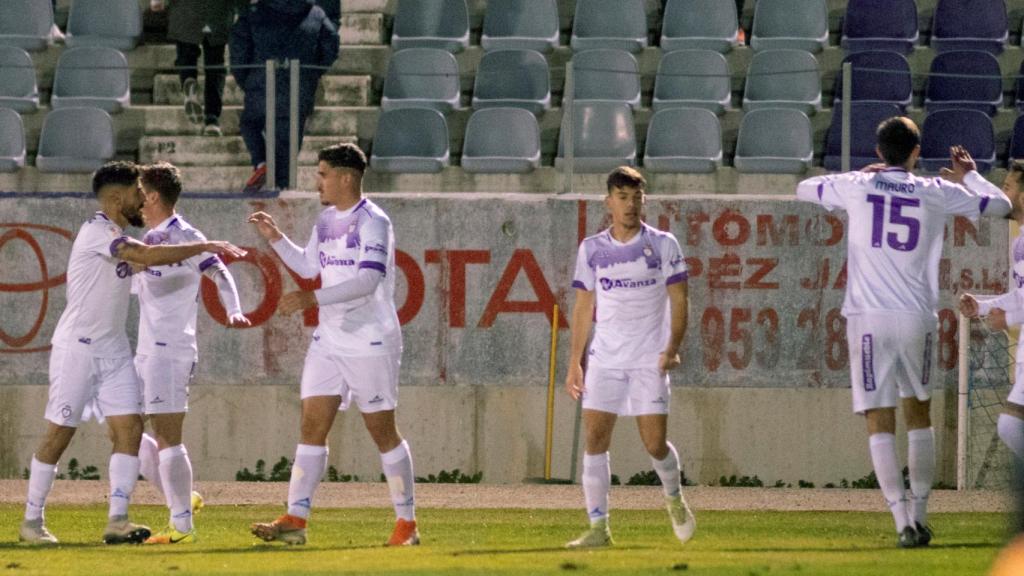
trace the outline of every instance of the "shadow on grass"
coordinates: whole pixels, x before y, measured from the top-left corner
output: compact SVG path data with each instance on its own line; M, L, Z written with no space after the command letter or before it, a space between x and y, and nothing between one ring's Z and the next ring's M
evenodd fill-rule
M880 550L902 550L895 545L882 544L877 546L829 547L771 547L755 548L751 547L739 548L727 548L719 550L722 552L741 553L745 552L754 553L799 552L834 552L839 553L862 552L876 552ZM934 544L925 547L906 549L909 554L918 550L937 549L945 550L966 549L998 549L1001 545L997 543L989 543L974 542L970 543L956 543Z
M210 548L183 548L172 546L162 546L158 548L147 547L146 550L154 550L150 554L159 555L219 554L266 554L278 552L283 552L292 554L352 551L359 550L384 549L383 545L376 544L368 545L341 545L335 546L313 545L285 545L266 543L259 543L249 546Z
M580 549L568 549L564 547L547 547L506 549L480 549L456 551L449 554L454 557L465 556L508 555L543 553L577 553L581 552L594 553L617 551L654 549L657 547L649 546L617 546L600 548Z

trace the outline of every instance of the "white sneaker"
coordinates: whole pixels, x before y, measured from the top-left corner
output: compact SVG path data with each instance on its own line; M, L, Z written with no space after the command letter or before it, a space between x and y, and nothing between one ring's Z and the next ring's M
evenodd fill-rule
M35 545L54 545L58 544L58 539L48 531L43 522L42 518L35 520L23 520L20 526L19 533L19 542Z
M674 533L681 543L685 543L692 538L696 528L696 523L695 518L681 494L676 496L666 498L666 506L672 525Z
M578 538L567 543L566 549L578 549L608 547L614 544L610 533L610 529L606 520L594 524Z

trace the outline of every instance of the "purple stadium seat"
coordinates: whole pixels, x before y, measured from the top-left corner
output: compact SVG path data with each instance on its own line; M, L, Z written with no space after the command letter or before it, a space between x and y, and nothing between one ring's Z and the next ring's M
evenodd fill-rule
M909 63L902 54L890 51L869 51L850 54L843 60L852 64L852 101L857 102L881 102L897 104L902 109L911 104L912 96L912 77ZM835 79L834 101L837 108L841 101L843 85L841 67Z
M966 50L938 54L932 62L925 97L925 107L930 112L954 108L978 110L992 117L1002 104L1002 78L998 61L991 53L977 50ZM960 77L950 76L941 76L945 74L960 75Z
M880 161L875 152L877 142L876 131L879 124L885 119L902 114L900 107L892 103L870 102L852 102L851 107L850 138L850 170L858 170L867 165ZM832 120L827 134L824 161L825 168L834 171L841 170L842 126L842 116L840 107L833 108Z
M1017 117L1014 125L1010 143L1009 156L1009 160L1024 160L1024 114Z
M931 46L938 53L959 50L983 50L996 54L1002 53L1008 37L1007 7L1004 0L938 0L933 18Z
M949 150L951 146L961 145L967 148L977 164L979 172L986 173L992 168L996 160L996 149L993 125L989 117L978 110L952 109L930 113L925 119L922 130L922 148L920 162L922 168L929 172L938 172L941 167L949 167Z
M886 50L899 52L905 55L910 53L919 39L917 12L915 0L850 0L843 21L842 47L849 53L876 50Z

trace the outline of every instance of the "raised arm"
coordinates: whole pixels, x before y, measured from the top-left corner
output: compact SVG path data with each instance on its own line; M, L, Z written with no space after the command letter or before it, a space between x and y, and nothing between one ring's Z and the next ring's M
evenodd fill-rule
M943 186L947 201L947 209L950 213L973 217L981 216L994 217L1006 217L1012 210L1011 201L1000 188L991 183L977 172L975 163L966 149L961 146L953 146L950 150L952 168L942 168L940 172L942 178L950 183Z
M173 264L180 262L204 252L227 255L235 257L243 257L247 252L227 242L221 241L209 241L167 245L160 245L150 246L129 237L123 236L113 241L110 247L110 255L129 262L145 266L155 266Z
M272 216L261 211L250 215L248 222L254 224L258 233L265 239L269 241L272 247L288 268L303 278L311 279L316 277L319 273L319 268L316 259L318 241L316 229L314 228L306 248L301 248L293 243L278 227Z

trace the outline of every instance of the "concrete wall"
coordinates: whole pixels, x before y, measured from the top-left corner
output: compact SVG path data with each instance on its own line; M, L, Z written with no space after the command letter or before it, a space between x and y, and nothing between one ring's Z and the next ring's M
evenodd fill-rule
M869 471L861 420L850 414L844 320L838 313L845 284L844 219L784 197L654 197L648 201L647 221L677 235L690 267L691 320L684 353L685 365L674 373L672 436L683 453L688 475L706 483L723 474L757 474L764 480L828 482L861 477ZM544 405L552 306L560 304L558 383L563 379L572 268L578 239L604 226L601 198L478 194L442 195L395 194L374 196L394 220L399 250L398 301L405 339L400 423L413 441L422 474L446 469L481 470L490 481L516 481L542 473ZM228 239L250 248L249 257L231 265L254 328L228 332L216 319L223 316L211 285L204 287L200 317L200 360L187 433L200 479L227 479L241 467L291 454L297 434L297 381L316 312L286 319L273 315L280 295L297 284L244 220L255 209L269 210L297 242L305 241L319 206L310 196L265 200L222 198L182 200L181 213L210 237ZM73 236L94 205L85 198L7 194L0 196L0 394L0 475L15 475L25 465L43 427L48 341L64 304L63 275ZM935 419L939 432L943 479L952 479L953 403L944 398L955 385L956 335L953 293L961 290L997 292L1006 288L1006 223L957 219L949 220L943 264ZM375 477L379 465L357 417L346 417L336 430L332 463L345 471ZM626 476L649 467L630 422L623 422L614 447L614 472ZM568 474L573 407L559 391L555 474ZM106 444L102 430L88 425L69 453L89 463L104 463Z

